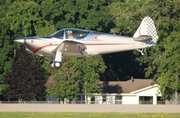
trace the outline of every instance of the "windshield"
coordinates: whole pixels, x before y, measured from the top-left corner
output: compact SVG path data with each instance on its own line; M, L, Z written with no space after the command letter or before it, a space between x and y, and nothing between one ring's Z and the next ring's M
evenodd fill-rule
M59 30L50 35L52 37L63 39L63 34L64 30Z

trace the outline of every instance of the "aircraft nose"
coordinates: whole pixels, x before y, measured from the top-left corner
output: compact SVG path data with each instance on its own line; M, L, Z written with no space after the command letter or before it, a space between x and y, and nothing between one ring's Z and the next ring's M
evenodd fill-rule
M22 44L24 44L24 40L25 39L22 38L14 40L14 42Z

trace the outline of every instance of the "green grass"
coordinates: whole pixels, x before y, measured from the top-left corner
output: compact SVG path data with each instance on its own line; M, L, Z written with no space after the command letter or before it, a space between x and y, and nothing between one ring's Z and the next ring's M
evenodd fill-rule
M111 112L107 113L97 112L82 113L74 112L0 112L0 118L180 118L180 113L115 113Z

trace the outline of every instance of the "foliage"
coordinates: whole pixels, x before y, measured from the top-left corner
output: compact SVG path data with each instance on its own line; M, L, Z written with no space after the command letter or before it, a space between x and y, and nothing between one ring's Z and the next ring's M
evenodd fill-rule
M10 28L8 24L4 19L5 15L8 5L12 4L8 1L1 1L0 4L1 11L0 12L0 35L1 33L0 38L0 95L2 91L2 90L6 89L6 85L3 82L3 75L10 70L11 66L11 64L10 66L13 56L13 44L12 39L14 38L10 36L13 34L9 29L10 29Z
M47 35L47 29L51 29L54 30L54 28L52 25L52 23L47 23L47 21L45 21L40 17L39 16L39 4L36 3L32 1L27 2L21 1L23 2L18 2L14 1L12 2L8 0L1 4L1 10L0 15L1 13L0 22L1 27L0 30L1 34L0 39L1 37L0 46L0 55L1 53L0 60L0 92L6 88L6 86L3 82L3 75L11 71L11 64L13 60L14 56L14 48L20 46L18 45L13 45L13 41L14 39L19 37L20 35L21 28L20 24L24 23L24 31L25 35L45 35L45 32ZM41 29L41 33L40 31Z
M135 77L136 78L144 78L144 65L139 66L139 65L138 61L136 61L137 56L140 56L140 54L134 51L128 51L126 52L122 52L111 54L103 55L103 57L108 68L108 70L106 70L102 78L101 76L102 81L103 80L127 80L131 78L131 76ZM112 16L112 19L115 25L116 26L112 26L110 32L115 34L122 35L132 36L135 32L137 28L140 24L140 22L142 18L139 17L137 13L144 1L142 0L139 2L132 1L128 2L124 1L125 2L113 2L110 6L109 4L110 11L109 11Z
M122 2L114 3L110 5L111 10L110 11L114 16L114 21L116 25L117 26L110 30L112 33L116 33L129 35L133 35L133 32L138 25L137 21L139 22L142 18L146 16L150 16L154 21L157 28L159 38L158 40L158 44L154 47L145 50L145 55L140 57L136 59L141 67L144 67L145 75L145 77L154 78L155 81L159 84L160 84L162 92L163 92L164 99L170 99L179 88L179 75L177 74L179 70L178 70L177 66L179 62L178 54L175 51L177 50L178 53L178 41L179 37L178 36L179 28L178 29L180 23L179 19L178 21L180 8L178 4L180 3L178 0L171 1L167 0L159 1L161 0L142 0L139 2L129 2L131 3ZM174 43L171 43L172 39Z
M158 73L157 82L161 85L161 89L163 93L163 97L168 100L171 99L175 91L176 91L180 90L180 74L179 76L180 70L180 53L179 55L180 50L180 46L179 37L180 37L179 32L172 32L166 39L164 45L165 51L162 55L162 57L160 61L160 65L158 69ZM172 46L168 45L170 44L174 46Z
M108 18L104 18L107 17L105 12L103 11L107 11L109 10L105 7L111 2L102 1L100 2L95 0L91 1L67 1L61 0L57 1L53 0L35 1L29 0L23 1L19 0L21 1L7 1L1 4L6 6L7 7L2 7L2 9L4 8L4 12L0 12L3 14L1 20L5 21L6 25L2 25L8 29L6 30L2 28L2 31L4 31L3 38L6 34L8 36L7 39L11 44L10 48L8 45L3 45L3 48L10 49L6 52L9 54L9 53L12 55L5 56L11 59L8 63L8 59L6 58L3 59L2 62L6 62L9 67L11 66L12 59L14 57L13 52L14 48L19 47L19 45L15 44L14 47L12 46L13 43L11 39L16 39L14 38L20 37L21 27L22 22L24 25L24 32L25 36L34 35L48 35L55 31L57 29L65 27L77 27L91 29L103 30L107 25ZM53 76L52 74L58 74L56 73L51 73L51 69L50 71L45 64L48 64L47 59L41 59L39 60L43 63L42 67L48 71L49 71L50 75ZM11 68L7 68L3 63L0 64L3 64L1 67L6 67L9 72ZM3 70L2 70L0 74L2 75L7 72ZM67 71L69 66L65 67ZM5 33L10 31L10 34ZM99 25L99 24L104 24L100 26ZM5 53L3 52L2 57ZM101 14L101 17L98 16ZM90 20L90 19L94 19L95 20ZM3 84L3 83L1 85L5 86ZM72 81L76 81L76 78L75 80ZM10 84L10 80L9 83L7 84ZM85 6L83 7L80 6ZM72 70L75 71L77 70ZM61 84L63 83L58 83ZM77 92L76 90L75 93Z
M41 64L31 55L24 50L18 50L16 54L16 58L14 62L13 60L12 67L12 71L6 73L3 78L4 78L4 83L9 85L8 86L3 92L3 95L6 99L11 100L21 100L25 101L34 99L38 100L42 100L43 96L44 98L45 85L44 87L46 80L45 76L43 73L43 69L41 68Z
M180 7L176 4L179 4L180 2L176 0L174 1L170 1L166 0L162 1L156 1L150 0L145 3L143 8L151 11L148 11L154 13L153 16L154 19L158 19L156 21L159 38L158 45L157 45L153 55L150 60L152 62L150 63L152 68L147 68L147 71L154 74L154 78L157 83L161 86L161 89L163 93L163 98L166 99L171 99L174 95L180 88L179 81L179 77L178 73L179 69L177 65L179 62L178 49L179 51L179 33L178 35L180 24L179 26L180 21L178 20L179 16ZM146 7L144 6L149 4L153 4L151 8L151 6ZM175 97L177 103L177 96L176 98Z
M58 30L59 29L66 27L72 27L79 28L96 30L101 31L108 25L108 21L110 20L110 15L108 15L108 11L107 7L111 2L111 0L110 1L98 0L89 0L83 1L85 0L80 0L76 1L72 0L66 1L68 0L54 0L48 1L50 0L44 0L41 5L42 11L42 17L46 19L52 20ZM44 8L48 8L49 9L44 9Z
M77 93L81 91L82 92L86 93L86 95L90 95L88 94L91 93L101 92L99 87L98 89L99 79L99 74L104 72L105 68L106 68L102 60L101 56L94 56L96 57L83 58L79 59L73 58L69 59L65 59L62 66L59 70L56 71L57 75L54 77L49 78L49 80L47 84L47 93L50 95L54 95L58 97L62 102L66 97L66 99L71 100L77 100Z
M139 66L139 65L136 60L136 55L131 51L126 51L128 52L115 53L111 54L107 54L102 56L106 65L108 69L106 69L105 73L101 76L101 80L107 81L114 80L119 80L124 81L130 79L131 77L140 78L144 75L143 66Z
M5 19L10 25L10 29L14 32L18 34L20 34L21 29L20 24L24 23L24 34L25 36L30 35L45 35L49 34L55 30L54 25L53 26L52 21L48 21L42 17L39 16L41 16L41 12L40 5L35 2L31 1L27 2L14 2L8 9L8 13L6 15ZM16 14L16 16L13 15Z
M89 95L89 93L98 93L102 91L100 90L102 89L98 88L99 83L99 79L100 75L101 74L105 71L106 67L101 56L99 54L98 56L92 57L87 58L80 60L81 64L80 68L78 69L80 69L82 78L80 79L82 84L83 84L83 87L82 92L83 92L87 95Z

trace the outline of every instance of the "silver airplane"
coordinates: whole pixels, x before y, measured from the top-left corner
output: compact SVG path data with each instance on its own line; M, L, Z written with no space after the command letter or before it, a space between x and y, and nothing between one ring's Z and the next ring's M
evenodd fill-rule
M29 51L33 54L36 54L42 56L51 56L52 58L50 62L50 67L53 68L58 68L61 66L62 58L65 57L86 57L101 54L105 54L119 52L131 50L137 50L141 52L143 55L143 49L149 47L153 46L155 45L158 38L155 26L153 20L149 17L145 17L142 21L136 32L134 33L133 37L123 36L105 33L88 30L72 28L64 28L55 32L49 36L33 36L29 37L21 38L14 40L16 42L24 45L28 51Z

